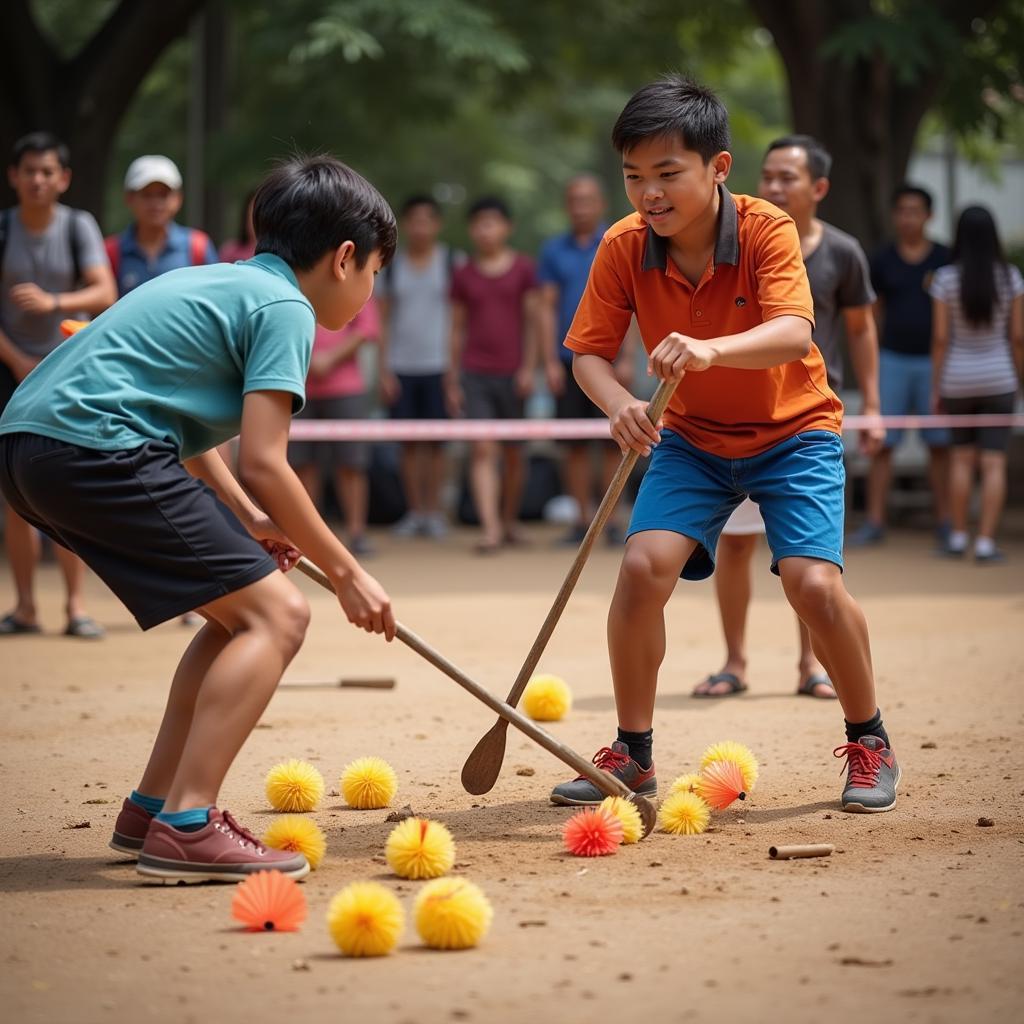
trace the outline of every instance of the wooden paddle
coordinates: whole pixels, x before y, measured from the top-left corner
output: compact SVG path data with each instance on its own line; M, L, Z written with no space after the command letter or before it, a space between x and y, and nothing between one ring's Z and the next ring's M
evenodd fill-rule
M507 706L516 707L543 653L581 574L591 551L612 513L640 454L631 448L623 457L589 527L572 564L508 695ZM498 778L505 754L508 719L500 717L481 739L468 757L462 769L461 778L464 789L471 794L480 795L490 791ZM653 425L659 423L678 382L665 380L660 383L647 408L647 414Z
M396 623L396 638L457 683L509 723L514 725L538 744L585 777L589 778L599 790L607 795L622 797L634 803L640 814L644 829L643 836L648 835L656 823L657 811L652 803L634 792L619 779L607 772L603 771L548 733L526 716L494 696L401 623ZM316 583L333 593L334 589L326 574L303 556L297 563L297 568Z

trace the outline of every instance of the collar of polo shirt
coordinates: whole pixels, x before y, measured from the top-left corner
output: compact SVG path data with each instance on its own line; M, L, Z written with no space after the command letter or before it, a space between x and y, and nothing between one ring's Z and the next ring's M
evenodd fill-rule
M738 218L736 204L730 192L720 183L718 189L720 201L716 240L713 259L714 265L722 264L739 265ZM642 270L667 270L669 239L658 234L648 225L642 266Z

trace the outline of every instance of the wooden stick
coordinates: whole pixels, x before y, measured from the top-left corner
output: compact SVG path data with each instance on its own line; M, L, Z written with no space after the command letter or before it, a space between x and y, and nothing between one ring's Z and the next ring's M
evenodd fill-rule
M621 796L635 803L640 812L647 835L653 827L656 819L655 805L635 793L622 781L608 772L603 771L548 733L530 719L493 695L459 669L417 635L400 623L396 623L396 636L399 640L533 740L582 775L590 779L599 790L607 795ZM326 574L303 556L296 565L298 569L321 586L333 593L333 587Z
M623 456L550 609L506 699L508 705L516 707L558 623L593 548L612 514L639 456L637 451L629 449ZM462 784L467 791L477 795L488 792L497 780L504 757L505 746L501 736L507 728L507 720L502 717L478 743L465 762L462 773ZM679 382L662 380L648 406L647 414L652 423L658 425Z
M357 688L364 689L385 690L395 688L397 680L393 677L343 677L337 680L285 680L279 685L284 688L303 689Z
M769 848L769 857L774 860L822 857L831 856L835 847L831 844L808 844L803 845L773 846Z

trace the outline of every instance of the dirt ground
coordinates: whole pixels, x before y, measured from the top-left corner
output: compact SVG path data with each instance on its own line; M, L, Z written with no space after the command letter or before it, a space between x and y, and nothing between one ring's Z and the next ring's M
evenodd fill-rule
M146 887L106 846L120 800L136 782L164 702L168 677L190 631L172 623L143 636L101 584L91 581L90 608L111 630L96 644L60 638L60 588L55 568L44 567L40 581L46 636L0 640L2 814L0 818L0 1002L5 1020L24 1022L354 1020L422 1024L439 1021L511 1022L827 1020L862 1014L904 1022L1013 1019L1024 1004L1024 826L1021 818L1024 656L1024 534L1016 533L1007 566L982 568L935 559L925 535L898 534L884 548L850 555L847 578L871 622L881 704L905 773L898 809L880 817L839 812L841 717L837 704L794 698L794 622L761 556L751 626L751 693L728 701L691 701L690 686L720 663L720 643L711 585L681 584L670 606L670 642L656 724L656 753L663 789L715 739L734 738L749 744L762 760L762 779L744 810L717 815L714 832L698 837L652 836L607 858L580 861L562 852L559 832L568 812L548 804L548 789L568 774L558 762L512 730L504 775L486 798L469 797L458 784L462 761L492 720L490 713L409 651L357 633L345 624L326 595L300 579L314 607L314 625L286 680L314 684L347 675L395 675L399 685L389 693L297 685L280 691L230 774L222 802L258 832L271 820L262 789L266 769L284 757L306 757L321 768L333 794L313 816L328 834L328 859L304 884L311 915L298 934L244 934L230 920L231 887ZM410 907L417 885L391 877L382 863L385 811L349 811L335 794L343 765L364 753L387 757L401 779L397 802L448 823L458 843L457 870L482 885L495 906L494 928L479 949L462 953L426 952L410 924L396 954L379 960L348 960L335 953L323 920L328 900L349 880L379 878ZM539 527L531 549L486 560L472 557L468 533L439 546L381 538L372 569L390 587L400 619L494 691L505 695L572 556ZM569 680L577 703L552 732L587 756L611 738L614 724L603 624L619 556L596 551L541 666ZM838 848L830 859L771 862L770 844L831 841Z

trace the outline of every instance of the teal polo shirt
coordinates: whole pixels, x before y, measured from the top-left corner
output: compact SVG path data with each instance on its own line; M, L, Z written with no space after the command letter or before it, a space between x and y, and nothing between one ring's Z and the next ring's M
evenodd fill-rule
M259 390L284 391L294 395L293 412L302 408L315 330L315 314L289 266L277 256L262 254L245 262L188 268L168 272L138 287L46 357L19 385L0 419L0 433L29 432L99 450L132 450L151 440L175 446L184 461L238 435L244 394Z

